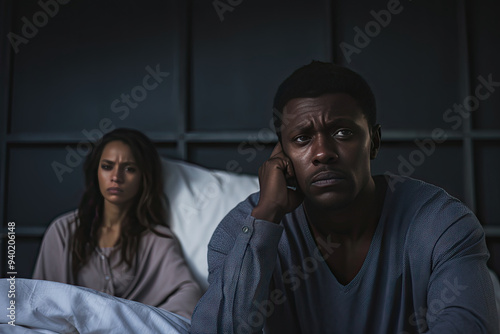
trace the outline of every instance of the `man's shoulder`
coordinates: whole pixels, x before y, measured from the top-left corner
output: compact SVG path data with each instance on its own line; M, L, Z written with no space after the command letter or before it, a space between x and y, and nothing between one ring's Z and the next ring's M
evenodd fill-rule
M140 248L141 252L146 252L153 249L158 251L160 250L165 251L170 250L173 245L181 245L178 239L169 227L162 225L156 225L143 231L140 237Z
M391 190L390 183L393 179L388 179L389 186L387 190L386 203L391 211L394 212L393 217L403 224L408 224L408 233L411 238L422 239L437 238L452 225L459 222L463 227L464 233L470 233L481 228L480 224L473 212L463 203L458 199L451 195L442 188L424 181L408 177L401 177L400 181Z
M424 181L405 176L388 176L386 179L388 184L386 197L386 201L396 202L398 205L409 208L413 208L417 210L437 208L445 208L447 204L453 204L458 207L461 207L469 211L467 207L458 199L451 195L444 189L440 187Z
M434 193L444 191L444 189L440 187L419 179L417 179L407 176L403 176L395 174L386 174L385 176L388 186L387 191L400 194L414 193L415 192L424 191L424 193Z

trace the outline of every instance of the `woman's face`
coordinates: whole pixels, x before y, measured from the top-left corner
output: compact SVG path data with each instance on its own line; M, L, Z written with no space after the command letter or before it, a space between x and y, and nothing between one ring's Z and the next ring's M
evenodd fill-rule
M97 173L98 177L100 191L104 198L105 204L113 204L119 206L128 206L138 193L141 185L142 174L137 165L129 146L121 141L110 141L104 148L100 160Z

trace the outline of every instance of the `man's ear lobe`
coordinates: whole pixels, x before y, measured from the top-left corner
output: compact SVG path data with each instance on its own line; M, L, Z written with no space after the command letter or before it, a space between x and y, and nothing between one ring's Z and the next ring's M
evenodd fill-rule
M380 148L381 142L381 127L378 123L372 127L371 136L370 158L371 160L375 159L377 155Z

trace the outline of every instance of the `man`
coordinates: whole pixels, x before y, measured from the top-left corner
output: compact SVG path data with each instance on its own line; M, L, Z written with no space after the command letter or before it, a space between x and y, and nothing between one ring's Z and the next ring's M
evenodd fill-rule
M264 331L268 333L498 333L498 325L492 285L486 265L488 254L481 226L472 212L442 189L414 179L370 176L370 160L376 158L380 145L381 131L376 122L375 99L367 83L357 74L343 67L321 62L313 62L296 71L281 84L274 99L275 125L279 141L270 158L259 170L260 192L252 195L229 213L214 232L209 247L209 288L196 307L192 322L191 333L251 333Z

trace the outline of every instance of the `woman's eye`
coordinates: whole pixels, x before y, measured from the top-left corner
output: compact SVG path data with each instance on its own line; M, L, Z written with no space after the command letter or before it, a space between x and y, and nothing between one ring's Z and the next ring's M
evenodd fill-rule
M129 166L125 168L126 171L131 172L132 172L132 173L136 171L136 168L134 167Z
M102 164L101 167L102 169L107 170L111 170L112 168L111 166L106 164Z

